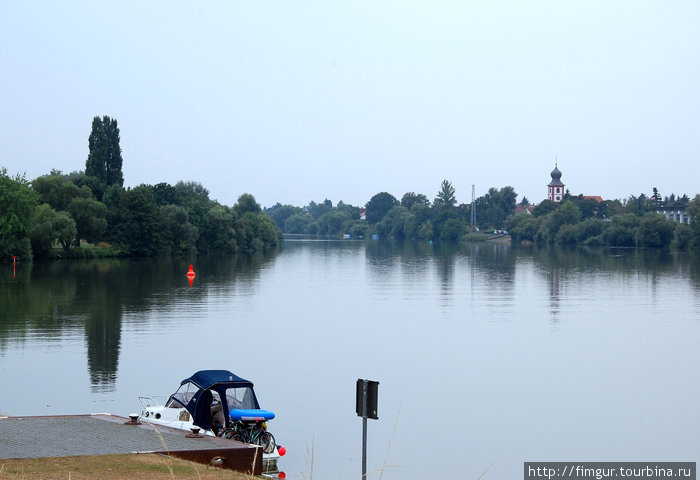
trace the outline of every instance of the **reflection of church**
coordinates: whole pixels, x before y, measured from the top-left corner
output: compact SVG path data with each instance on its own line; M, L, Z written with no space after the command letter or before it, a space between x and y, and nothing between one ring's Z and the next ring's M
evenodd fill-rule
M555 169L551 172L551 176L552 180L548 185L548 200L558 203L561 202L564 196L564 189L565 185L561 181L561 177L562 173L558 169L555 163Z

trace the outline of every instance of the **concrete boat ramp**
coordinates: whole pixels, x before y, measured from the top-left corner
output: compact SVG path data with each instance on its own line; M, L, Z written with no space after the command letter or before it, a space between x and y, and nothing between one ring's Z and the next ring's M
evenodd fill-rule
M208 465L216 457L224 457L222 467L258 475L263 473L262 448L217 437L197 435L181 430L144 423L135 422L130 419L109 414L85 415L8 417L0 417L0 459L143 453L160 453Z

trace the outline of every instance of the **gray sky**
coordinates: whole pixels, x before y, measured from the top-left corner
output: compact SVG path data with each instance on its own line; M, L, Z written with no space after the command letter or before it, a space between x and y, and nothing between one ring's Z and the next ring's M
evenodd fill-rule
M126 186L188 180L201 182L220 203L232 205L242 192L252 193L263 207L279 202L300 206L325 199L363 205L377 192L387 191L398 198L410 190L434 198L443 179L453 182L459 202L470 202L472 183L479 197L489 188L510 185L533 202L544 200L556 156L564 183L573 194L600 195L607 199L649 193L657 185L662 195L700 193L700 3L696 0L477 1L437 0L279 1L7 2L0 3L0 165L31 180L55 168L68 172L85 168L92 117L108 115L119 120Z

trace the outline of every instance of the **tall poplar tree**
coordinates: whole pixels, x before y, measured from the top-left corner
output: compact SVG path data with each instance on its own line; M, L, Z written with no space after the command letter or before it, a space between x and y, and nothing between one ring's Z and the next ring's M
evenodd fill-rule
M115 184L123 186L122 162L123 162L121 154L119 130L116 119L105 116L101 118L97 116L93 118L92 129L89 139L89 154L86 163L85 175L96 177L107 186Z

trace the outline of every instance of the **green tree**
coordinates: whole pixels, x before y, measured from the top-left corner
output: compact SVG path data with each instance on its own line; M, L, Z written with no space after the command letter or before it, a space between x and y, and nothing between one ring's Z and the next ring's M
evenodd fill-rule
M674 238L672 242L672 246L675 250L684 251L689 249L693 241L693 229L691 225L679 223L676 227L674 231Z
M374 195L365 206L366 210L366 218L369 224L373 225L378 223L391 209L399 203L394 196L386 192L381 192Z
M637 230L639 226L639 218L633 213L626 213L613 216L608 226L602 233L602 239L606 245L615 246L631 247L636 245L637 234Z
M75 222L77 230L77 238L86 240L87 242L94 243L98 242L107 229L108 223L106 218L107 214L107 208L103 203L91 198L83 198L79 197L73 199L68 206L67 210L71 215Z
M445 222L440 232L440 242L457 242L469 231L469 227L464 219L458 218L452 218Z
M173 186L165 182L161 182L151 187L156 202L159 206L170 205L181 205L181 201L178 190Z
M255 214L262 213L261 206L257 202L252 194L244 193L238 197L237 203L233 206L234 210L239 216L243 216L245 213L250 212Z
M294 234L304 234L308 225L314 222L313 218L310 214L302 213L295 213L287 218L285 221L284 228L283 230L287 233Z
M290 205L283 205L278 202L273 207L263 210L277 225L282 231L287 232L285 228L285 223L292 215L296 214L303 213L303 208L297 207Z
M201 234L197 243L197 248L200 253L209 253L213 252L228 253L236 253L239 249L240 238L243 234L243 227L240 223L238 217L232 208L215 203L211 207L206 213L205 220L202 224Z
M333 207L332 201L326 199L321 203L317 203L312 200L306 208L306 210L314 219L318 220L325 214L331 211Z
M150 187L146 185L140 185L132 189L125 191L121 200L121 208L118 228L121 233L121 240L125 245L129 254L135 256L156 256L167 252L167 241L165 237L166 230L160 209L156 202Z
M673 239L676 223L671 220L667 220L663 215L651 212L644 215L640 220L637 232L637 244L644 247L663 248L669 248Z
M57 240L61 245L65 251L68 251L76 238L77 234L77 229L75 221L71 217L68 212L62 211L56 213L53 225Z
M176 204L182 206L187 209L189 221L202 233L206 228L205 224L209 210L212 206L212 202L209 198L209 192L200 182L188 182L178 181L174 187L175 191Z
M421 224L417 231L418 238L425 241L432 240L434 235L434 228L430 220L427 220Z
M252 231L252 242L246 251L251 253L254 252L267 251L278 247L281 242L281 232L273 221L268 216L261 212L257 213L251 212L246 212L242 218L242 222L247 230L249 227Z
M29 233L33 255L37 257L47 257L54 243L57 239L54 228L54 221L58 213L48 204L41 204L36 206L34 218Z
M532 214L536 217L542 217L548 214L558 208L558 204L550 200L544 200L534 207Z
M31 182L32 187L39 195L39 202L49 204L55 211L64 211L68 210L68 206L74 199L79 198L88 199L93 198L92 192L88 186L79 187L73 183L58 175L45 175L37 178Z
M503 228L506 218L512 214L515 209L517 195L512 187L507 186L500 189L490 188L486 194L475 201L476 215L479 226L486 228Z
M425 205L426 207L430 207L430 201L425 194L417 194L413 192L407 192L402 196L401 201L401 206L411 210L414 205L419 204Z
M80 188L85 187L89 188L94 198L101 201L106 187L97 177L88 176L83 172L74 171L69 174L61 176L64 180L64 181L72 183Z
M455 206L457 202L455 195L455 189L449 181L443 180L441 184L441 188L433 202L433 207L436 209L450 208Z
M199 234L198 229L190 223L186 209L180 206L172 204L160 206L161 213L165 226L167 232L166 237L169 247L170 252L176 255L196 255L197 251L196 245Z
M347 213L350 219L354 221L355 220L359 220L361 215L361 210L359 207L344 203L341 199L338 203L335 208L336 211Z
M353 222L349 228L349 234L354 238L363 238L368 235L369 229L369 225L366 220L360 220L358 219Z
M508 217L508 218L504 226L511 236L512 242L514 244L519 244L525 241L533 242L542 222L542 217L535 217L534 215L527 213L518 213Z
M85 174L89 176L96 177L104 184L108 186L115 184L122 186L124 181L122 170L122 160L119 131L117 120L105 115L100 119L97 115L93 119L91 132L88 140L89 146L89 152L86 164Z
M557 240L557 235L562 226L567 225L573 225L578 223L581 219L581 210L570 200L566 200L563 204L543 217L540 227L535 237L535 242L542 245L555 243ZM569 243L571 237L575 237L575 232L569 229L561 235L566 234L566 242ZM564 238L565 237L560 237L560 241Z
M321 233L329 235L340 235L346 233L346 227L350 226L351 220L349 214L346 212L339 211L334 209L321 216L318 222L321 227Z
M7 170L3 167L0 171L0 259L10 259L14 256L26 259L31 258L31 246L29 236L29 231L38 199L38 195L31 189L24 176L17 175L13 178L7 175Z

